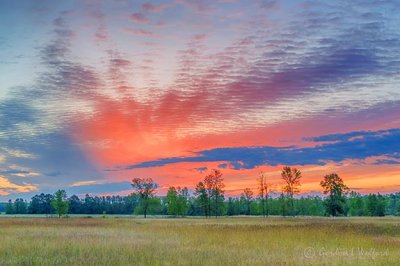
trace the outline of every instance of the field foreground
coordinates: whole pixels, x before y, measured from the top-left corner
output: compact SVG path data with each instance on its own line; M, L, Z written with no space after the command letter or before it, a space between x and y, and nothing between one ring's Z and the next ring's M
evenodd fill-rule
M134 264L161 265L268 265L274 264L295 265L333 265L398 265L400 258L400 218L342 218L338 219L320 218L259 218L179 219L152 219L112 218L71 218L67 219L47 218L0 218L0 265L62 265L66 264L81 265L130 265Z

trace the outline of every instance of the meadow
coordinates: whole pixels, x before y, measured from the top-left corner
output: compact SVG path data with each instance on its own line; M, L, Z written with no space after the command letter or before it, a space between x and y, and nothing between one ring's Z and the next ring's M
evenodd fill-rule
M375 218L315 218L297 217L293 218L279 217L239 217L211 219L195 218L154 218L146 219L135 217L72 217L68 218L16 217L0 215L0 265L149 265L400 265L400 219L395 217Z

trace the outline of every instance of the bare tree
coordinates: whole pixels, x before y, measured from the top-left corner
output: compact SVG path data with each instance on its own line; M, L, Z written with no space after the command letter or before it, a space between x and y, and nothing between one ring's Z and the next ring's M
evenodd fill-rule
M247 208L246 214L249 215L250 215L251 203L253 199L253 191L249 188L245 188L242 194L242 196L246 202Z
M261 172L258 179L259 186L258 189L259 194L257 195L259 196L262 209L262 213L264 217L269 214L268 204L268 200L270 191L270 184L267 183L266 177L264 173L262 172Z
M299 187L301 186L300 182L301 176L302 176L300 171L296 168L292 168L288 166L285 166L282 171L281 176L284 181L285 181L285 186L283 187L283 191L287 196L290 202L291 210L293 216L294 214L294 202L293 198L295 194L299 193L300 191Z

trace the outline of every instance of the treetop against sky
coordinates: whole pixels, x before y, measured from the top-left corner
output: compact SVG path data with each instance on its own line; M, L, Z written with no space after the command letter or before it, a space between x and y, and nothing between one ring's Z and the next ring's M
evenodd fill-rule
M391 192L400 189L400 95L399 84L400 54L399 5L397 1L281 1L267 0L245 1L236 0L110 1L0 1L0 200L19 197L28 198L40 191L52 193L60 188L70 193L129 194L131 178L151 177L160 184L159 193L166 193L169 186L186 186L191 188L213 168L223 171L227 195L241 194L243 187L256 188L258 174L264 170L270 182L280 184L280 171L284 165L300 168L303 174L301 192L322 192L318 182L328 173L337 172L352 190L363 192Z

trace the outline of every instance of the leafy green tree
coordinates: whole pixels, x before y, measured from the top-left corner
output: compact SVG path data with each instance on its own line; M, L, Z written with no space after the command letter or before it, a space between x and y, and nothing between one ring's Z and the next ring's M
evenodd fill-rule
M378 193L377 197L378 199L378 204L376 212L376 216L385 216L386 212L387 203L387 199L382 195Z
M29 205L29 212L33 214L50 214L54 212L54 210L51 203L53 199L53 195L41 193L41 194L33 196Z
M138 195L141 209L143 210L144 217L146 219L149 208L154 201L152 199L154 198L155 194L155 190L158 186L158 184L154 182L151 178L144 178L146 179L138 178L134 178L131 184L134 190L136 191L132 194L134 194Z
M195 197L188 197L188 208L187 215L190 216L196 216L201 215L201 210L198 205Z
M281 193L278 199L277 203L279 209L280 215L285 216L287 216L289 211L288 202L288 198L282 193Z
M224 190L223 192L224 185L223 181L222 174L219 170L212 170L212 172L206 176L205 176L204 180L199 182L196 186L195 190L196 200L199 205L203 211L204 215L207 217L211 216L212 212L216 217L223 213L224 205Z
M185 216L188 210L188 190L185 186L185 188L176 187L178 188L172 187L171 186L168 190L166 197L167 206L167 210L168 214L176 216Z
M125 197L119 197L121 196L114 197L111 204L113 209L113 213L119 213L132 214L137 206L139 205L140 201L139 197L136 195L132 194Z
M9 200L8 201L6 207L6 214L15 214L15 210L14 205L11 199Z
M386 205L386 201L384 197L382 195L378 194L379 195L373 194L369 194L367 197L366 203L368 215L371 216L385 216Z
M178 199L178 195L177 191L175 187L169 187L166 197L167 207L167 211L169 215L174 215L176 216L178 212L178 205L177 203Z
M228 198L227 207L227 215L230 216L236 215L235 214L235 206L234 199L231 197Z
M328 196L325 201L326 207L326 211L329 215L333 216L344 215L346 214L346 199L345 195L348 190L348 188L344 183L342 179L335 173L331 173L333 174L326 175L320 183L323 189L323 193Z
M349 202L349 211L351 216L364 216L365 214L365 206L363 198L360 194L354 191L353 190L350 194L348 202Z
M197 203L205 216L208 217L211 215L211 207L209 195L203 182L201 180L196 186L195 190L196 200Z
M59 218L62 216L67 214L68 212L69 204L67 200L67 196L65 190L58 190L54 195L54 197L52 201L52 206L56 211L57 215L58 213Z
M369 194L366 199L366 206L367 212L369 216L375 216L377 211L378 201L377 196L374 194Z
M14 210L16 214L26 214L28 209L28 205L26 201L25 200L21 198L17 198L14 203Z
M316 196L311 198L310 199L311 203L310 203L311 205L309 209L309 213L305 214L307 215L316 216L320 216L324 215L325 210L324 209L324 204L322 198L318 196Z
M282 171L281 174L281 178L284 180L285 184L283 188L283 192L287 194L285 195L288 197L290 209L290 213L293 215L295 214L294 205L294 195L300 192L299 188L301 185L300 181L302 176L300 171L296 168L292 168L288 166L285 166Z
M391 194L387 196L387 202L388 204L387 209L387 213L390 215L397 215L397 210L398 198L396 194Z
M397 215L400 216L400 201L397 201Z
M69 209L70 213L83 213L82 206L83 205L81 200L78 196L74 195L73 195L68 199L69 205Z
M162 202L160 197L153 196L147 199L147 205L138 204L136 208L134 210L134 214L139 215L144 215L145 213L144 207L147 206L146 214L146 218L148 214L153 214L151 215L157 214L162 215L160 214L165 214Z
M179 187L177 188L178 196L178 203L177 201L178 207L178 215L185 216L186 216L189 207L188 203L189 199L189 191L187 187L182 187L184 188Z

